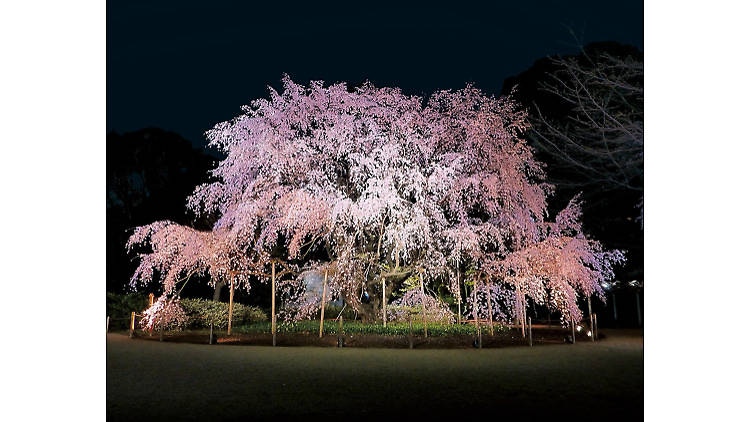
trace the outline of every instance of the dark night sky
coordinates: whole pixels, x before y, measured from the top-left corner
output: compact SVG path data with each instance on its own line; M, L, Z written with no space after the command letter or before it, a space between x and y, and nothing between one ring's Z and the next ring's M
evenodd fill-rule
M386 6L383 2L354 2L324 7L309 1L302 5L275 5L211 1L192 5L186 2L107 1L107 131L123 132L154 126L177 132L201 146L204 131L239 114L241 106L258 97L266 97L268 84L278 88L283 72L299 82L321 79L329 83L343 81L358 84L367 79L379 86L399 86L408 94L426 95L438 89L461 88L469 81L488 92L499 93L505 78L527 69L536 59L552 54L574 52L574 40L566 28L572 28L584 43L611 40L643 47L643 4L639 1L534 1L500 2L493 6L460 1L449 7L434 4Z

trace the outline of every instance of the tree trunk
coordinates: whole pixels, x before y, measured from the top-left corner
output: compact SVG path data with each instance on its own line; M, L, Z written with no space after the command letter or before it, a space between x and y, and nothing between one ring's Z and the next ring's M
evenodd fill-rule
M227 284L224 282L217 282L214 288L213 301L220 301L220 296L222 288Z
M370 303L361 303L356 301L352 302L347 302L362 318L362 320L369 322L382 322L384 308L387 306L387 297L390 296L394 283L392 282L385 283L385 277L375 277L367 281L365 287L370 298ZM377 292L378 287L385 286L385 303L383 303L383 294Z

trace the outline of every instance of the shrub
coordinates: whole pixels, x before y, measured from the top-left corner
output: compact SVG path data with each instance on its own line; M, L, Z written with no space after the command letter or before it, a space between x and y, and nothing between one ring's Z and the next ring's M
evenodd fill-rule
M350 335L373 335L404 336L409 334L409 324L397 322L393 323L389 322L385 328L381 323L364 323L357 321L343 321L343 334ZM472 324L444 324L427 322L428 336L476 335L476 326ZM304 320L293 322L280 322L277 326L277 333L304 333L317 335L319 328L319 321ZM233 327L233 331L240 333L270 333L270 323L260 322ZM338 322L333 320L325 320L324 325L324 334L329 335L336 335L338 331ZM412 323L412 334L417 337L423 334L423 326L421 321ZM489 334L489 327L481 324L481 329L484 334ZM507 328L495 326L495 333L501 333Z
M228 323L228 316L229 304L226 302L220 302L204 299L195 299L185 298L180 301L182 308L189 319L188 328L207 328L212 322L215 328L227 327ZM248 306L235 302L233 306L232 323L236 325L267 321L267 316L260 308Z
M181 327L192 328L208 328L212 322L216 328L227 327L228 319L228 302L215 302L211 300L203 299L183 298L179 300L179 305L187 318L188 322L177 324ZM143 314L148 308L148 296L134 293L124 294L107 293L107 315L111 317L110 328L124 329L129 328L131 313ZM267 321L267 315L259 308L245 305L235 302L233 309L233 325L248 324ZM178 328L176 325L168 328Z
M110 316L109 330L120 330L127 329L130 325L131 312L135 312L139 314L148 308L148 296L134 293L126 294L118 294L107 292L106 298L107 316Z
M107 315L114 319L130 318L132 312L140 313L148 307L148 297L143 295L134 293L122 295L108 292L107 295Z

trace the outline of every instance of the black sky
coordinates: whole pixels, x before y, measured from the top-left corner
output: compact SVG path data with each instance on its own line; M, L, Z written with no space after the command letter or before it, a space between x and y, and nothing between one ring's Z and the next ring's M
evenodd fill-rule
M449 6L436 6L436 2L388 5L383 2L352 2L324 6L311 1L300 4L207 1L193 5L185 1L132 1L107 1L107 131L125 132L147 127L159 127L180 133L197 145L203 145L203 133L217 123L239 115L241 106L258 97L266 97L268 84L278 88L282 74L287 72L297 83L318 80L358 84L367 79L379 86L399 86L408 94L426 95L438 89L461 88L469 81L487 92L499 93L505 78L527 69L536 59L553 54L574 52L574 41L567 29L572 28L584 44L596 41L617 41L643 48L643 3L639 1L534 1L498 2L494 5L458 1Z

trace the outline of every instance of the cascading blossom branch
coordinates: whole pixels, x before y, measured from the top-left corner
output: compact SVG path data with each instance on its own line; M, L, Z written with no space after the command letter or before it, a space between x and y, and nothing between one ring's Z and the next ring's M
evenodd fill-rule
M150 243L153 252L144 254L133 280L148 281L157 270L166 291L174 290L178 280L194 271L209 272L213 280L231 274L259 274L258 265L274 255L308 270L329 270L329 289L368 320L381 314L383 286L387 299L410 278L421 273L428 288L444 284L461 301L457 275L477 270L494 293L509 288L519 302L529 297L574 315L575 297L599 292L598 282L611 277L611 264L622 256L606 252L579 232L570 235L580 224L573 205L561 213L553 223L547 223L547 196L553 192L538 161L521 135L529 126L526 113L509 97L489 97L470 85L459 91L439 91L427 99L406 95L396 88L378 88L368 83L350 90L344 83L327 86L318 81L304 87L284 76L282 93L270 89L270 98L254 100L237 118L218 124L206 134L211 144L227 155L211 173L213 181L197 187L187 206L198 215L210 213L221 216L211 232L197 232L189 228L161 222L137 229L128 244ZM313 307L298 300L300 294L290 287L285 298L289 306L307 306L302 314L312 313ZM492 310L510 316L515 310ZM507 292L495 302L506 303Z
M154 274L158 274L165 294L179 294L179 289L188 281L191 276L208 275L212 287L219 281L234 282L237 287L249 290L251 277L262 274L263 266L269 259L267 255L248 253L240 248L229 235L228 230L218 229L211 231L201 231L169 221L160 221L136 228L125 246L131 251L144 245L150 252L139 254L140 262L130 281L131 286L136 288L140 285L146 285L153 280Z
M182 328L187 324L188 318L181 306L179 302L179 297L174 297L170 298L166 296L161 296L153 305L144 311L143 317L140 322L141 327L146 330L150 330L162 328L169 329Z
M553 222L541 224L539 240L524 247L512 252L488 265L489 272L514 294L510 313L517 318L523 316L523 311L529 302L540 304L561 313L565 323L572 321L576 322L582 320L582 313L577 304L579 294L583 297L597 296L603 301L607 301L601 285L614 277L613 266L625 262L624 252L617 250L606 251L599 242L586 238L581 230L581 211L579 199L575 196L564 210L559 213Z

